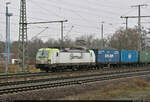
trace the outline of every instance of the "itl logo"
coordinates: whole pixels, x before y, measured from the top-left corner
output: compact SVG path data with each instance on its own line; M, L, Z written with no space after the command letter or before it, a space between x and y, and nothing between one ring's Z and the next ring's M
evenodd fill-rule
M128 54L128 59L131 59L132 57L132 55L130 54Z
M105 54L105 58L113 58L115 56L112 54Z

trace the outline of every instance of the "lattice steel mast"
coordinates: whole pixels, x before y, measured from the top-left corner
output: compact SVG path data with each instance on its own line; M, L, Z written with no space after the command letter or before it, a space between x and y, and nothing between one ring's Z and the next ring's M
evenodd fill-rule
M28 55L27 48L28 50L27 45L27 23L26 8L26 0L20 0L20 14L19 29L19 36L18 45L19 43L18 48L18 59L21 61L17 61L20 63L18 63L19 67L18 66L18 71L19 73L21 68L22 68L22 72L29 71L28 66L28 61L27 63L28 59Z

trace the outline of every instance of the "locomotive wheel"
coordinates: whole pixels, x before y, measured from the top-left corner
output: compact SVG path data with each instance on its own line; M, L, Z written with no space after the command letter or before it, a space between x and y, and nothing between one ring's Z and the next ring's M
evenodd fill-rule
M48 69L45 70L48 74L49 70Z

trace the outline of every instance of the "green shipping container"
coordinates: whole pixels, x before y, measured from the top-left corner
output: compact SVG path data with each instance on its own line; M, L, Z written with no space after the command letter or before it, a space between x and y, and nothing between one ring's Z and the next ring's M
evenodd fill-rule
M145 63L146 61L146 63L150 62L150 51L140 51L139 56L139 62L141 63Z

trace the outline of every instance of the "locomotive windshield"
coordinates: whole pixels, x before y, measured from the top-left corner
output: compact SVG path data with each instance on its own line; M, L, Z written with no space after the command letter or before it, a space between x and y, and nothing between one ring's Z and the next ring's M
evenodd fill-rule
M37 53L37 57L48 57L49 51L46 51L42 50L44 51L40 51Z

